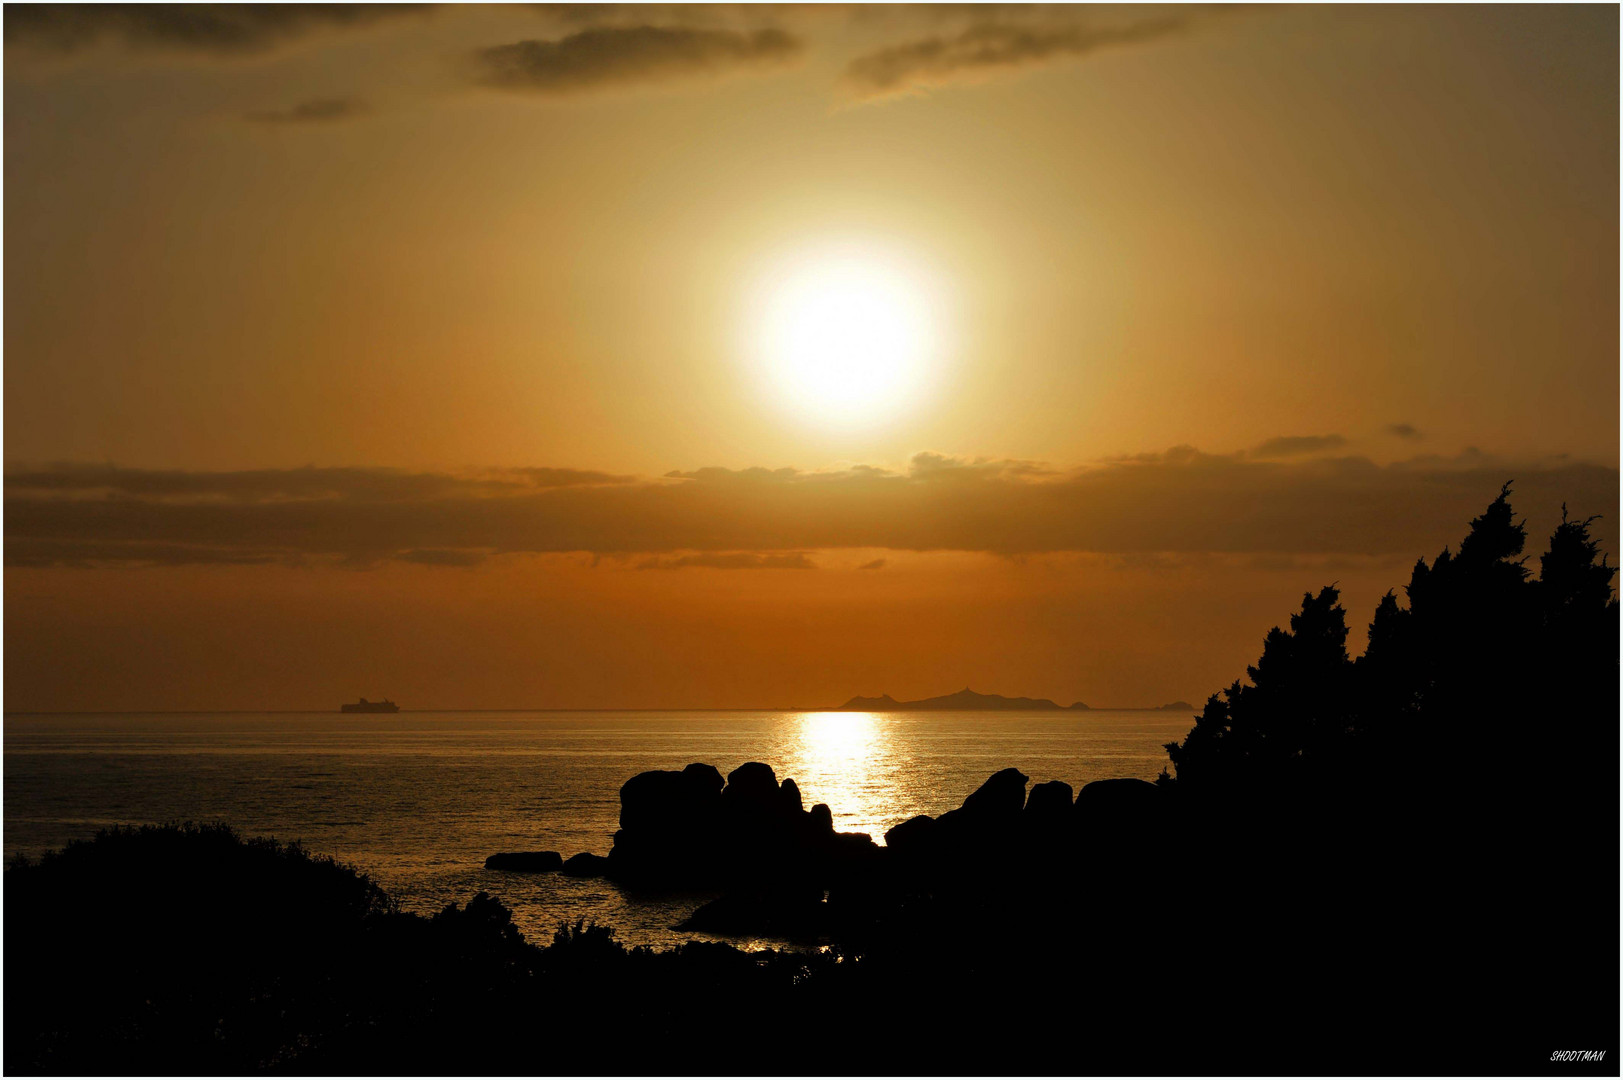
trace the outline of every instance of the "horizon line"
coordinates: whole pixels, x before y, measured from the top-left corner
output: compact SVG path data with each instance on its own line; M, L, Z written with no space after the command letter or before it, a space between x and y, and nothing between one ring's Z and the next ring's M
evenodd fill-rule
M817 712L976 712L1003 713L1027 711L1034 712L1113 712L1130 711L1165 712L1165 706L1089 706L1084 709L1062 706L1055 709L1034 709L954 710L948 709L860 710L835 707L736 706L730 707L676 706L620 707L574 707L560 706L538 707L424 708L400 708L397 713L359 714L343 714L337 709L219 709L197 708L175 709L60 709L2 710L0 716L72 716L197 715L352 715L381 716L414 713L514 713L537 712L560 713L675 712Z

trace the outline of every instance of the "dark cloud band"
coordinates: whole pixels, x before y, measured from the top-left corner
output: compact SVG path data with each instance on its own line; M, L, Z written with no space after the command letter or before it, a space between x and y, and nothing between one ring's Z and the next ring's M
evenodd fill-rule
M1079 58L1104 48L1146 42L1183 32L1191 23L1190 15L1176 15L1117 26L1092 26L1076 23L1014 23L995 15L991 20L976 22L954 35L936 35L872 51L853 59L844 72L847 85L858 97L875 97L910 92L960 81L971 81L1001 72L1067 58Z
M390 19L427 14L436 6L429 4L9 4L4 9L4 42L69 53L105 40L116 40L133 47L226 56L255 54L293 40L326 31L364 26Z
M1148 553L1419 554L1457 538L1458 523L1479 513L1507 478L1515 481L1517 508L1550 517L1565 500L1575 513L1616 522L1619 474L1615 468L1562 462L1514 465L1473 456L1450 460L1431 458L1384 466L1356 457L1267 461L1248 455L1210 455L1186 447L1061 474L1027 462L971 461L921 454L905 474L864 466L834 473L709 469L638 482L602 473L549 469L458 475L351 469L198 473L68 467L20 471L7 475L5 500L6 561L13 565L62 565L290 562L332 558L360 566L389 558L435 565L467 565L499 553L585 552L681 558L785 556L827 549L953 550L1015 555L1054 552Z
M657 82L781 64L795 58L803 47L799 39L779 29L762 29L751 32L678 26L645 26L593 27L556 40L528 40L479 50L472 56L476 81L497 88L542 94L563 95L617 85Z

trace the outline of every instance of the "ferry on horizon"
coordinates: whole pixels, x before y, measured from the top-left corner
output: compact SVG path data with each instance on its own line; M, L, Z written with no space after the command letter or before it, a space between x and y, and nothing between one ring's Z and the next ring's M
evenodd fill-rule
M356 703L346 703L341 706L341 713L396 713L400 711L398 705L387 699L375 703L363 697Z

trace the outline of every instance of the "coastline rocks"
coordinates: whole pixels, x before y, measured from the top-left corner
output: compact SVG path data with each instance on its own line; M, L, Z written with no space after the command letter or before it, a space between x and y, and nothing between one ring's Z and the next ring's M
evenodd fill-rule
M793 778L780 782L766 763L748 761L723 778L713 765L695 763L680 772L656 771L635 775L621 787L621 826L608 857L608 876L631 886L649 888L741 888L774 887L819 888L848 861L871 862L873 844L865 835L837 840L831 808L821 803L805 811L802 794Z
M609 854L609 876L636 887L705 885L714 873L719 857L717 848L724 782L718 769L705 763L694 763L679 771L649 771L634 776L621 787L621 829L615 833L614 845Z
M1007 862L1006 841L1016 829L1026 801L1025 785L1028 777L1017 769L1009 768L994 774L963 802L960 808L946 813L937 819L937 831L947 846L962 849L955 856L960 859L966 856L994 858L1000 865Z
M889 828L882 848L864 833L836 833L832 809L821 802L807 810L798 784L762 762L745 762L725 777L713 766L696 763L680 771L651 771L634 776L621 787L620 827L607 858L583 853L562 864L565 874L602 875L633 889L717 889L723 896L695 912L678 929L731 933L802 935L877 925L909 905L928 902L944 910L994 910L1010 899L1069 898L1081 884L1130 868L1145 839L1164 826L1167 796L1154 785L1133 778L1092 782L1075 794L1065 781L1051 780L1030 787L1028 775L1013 767L993 773L956 808L936 817L919 815Z
M1090 782L1083 786L1076 799L1075 810L1078 816L1090 821L1099 818L1127 818L1146 813L1154 813L1161 806L1161 791L1153 784L1136 778L1117 778Z
M1073 791L1068 783L1056 780L1037 784L1032 787L1025 806L1025 814L1035 824L1045 824L1062 821L1069 815L1073 804Z
M1151 783L1137 779L1123 778L1091 782L1079 792L1074 811L1077 831L1094 860L1107 859L1117 868L1143 864L1147 852L1153 848L1152 838L1160 834L1166 826L1168 811L1166 793Z
M727 776L726 785L721 794L723 805L737 812L740 808L748 806L769 812L779 804L779 788L774 771L769 765L759 762L746 762Z
M1006 768L994 774L966 799L959 809L943 816L942 821L951 815L957 815L960 820L986 824L1011 821L1025 806L1027 776L1015 768Z
M1117 908L1141 902L1139 891L1117 879L1141 875L1146 843L1166 822L1166 792L1137 779L1094 781L1075 794L1069 783L1052 779L1027 788L1029 776L1014 767L994 772L955 808L934 818L921 814L889 828L882 848L867 834L835 832L833 809L819 802L806 810L799 785L762 762L746 762L725 776L708 763L636 774L621 787L620 824L608 857L580 854L562 864L564 874L607 877L625 887L654 890L683 889L717 890L722 894L675 927L680 930L793 937L871 933L912 911L927 910L951 922L1062 908L1084 887Z
M560 871L563 867L563 862L559 853L554 851L541 851L537 852L510 852L494 854L485 859L484 869L527 873Z
M562 863L561 871L566 875L580 877L598 877L607 875L609 868L609 860L605 857L590 853L578 853Z
M620 826L625 831L669 834L685 832L705 825L717 810L722 789L721 775L713 766L694 764L681 771L649 771L634 776L621 787Z
M919 815L895 825L884 834L887 848L899 855L920 853L930 845L935 832L936 820L927 815Z
M713 765L702 763L691 763L682 770L683 776L688 778L690 782L718 796L723 789L725 782L719 770Z

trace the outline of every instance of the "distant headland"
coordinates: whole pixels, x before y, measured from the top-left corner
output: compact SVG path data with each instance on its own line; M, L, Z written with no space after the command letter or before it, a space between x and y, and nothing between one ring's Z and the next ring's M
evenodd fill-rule
M998 694L980 694L967 687L956 693L912 701L898 701L886 694L875 697L854 696L842 705L823 711L982 711L1005 710L1038 711L1087 711L1092 707L1080 700L1067 707L1051 700L1025 697L1008 697ZM1159 706L1139 709L1123 709L1114 711L1193 711L1193 706L1182 700Z

